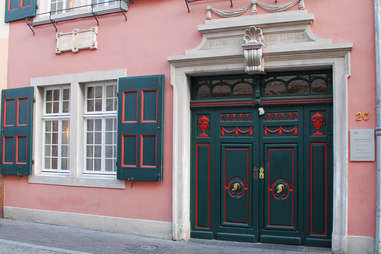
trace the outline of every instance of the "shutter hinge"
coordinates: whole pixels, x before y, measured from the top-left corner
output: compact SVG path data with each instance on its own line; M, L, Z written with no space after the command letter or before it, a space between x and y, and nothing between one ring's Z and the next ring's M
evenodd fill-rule
M33 103L36 103L36 99L34 97L33 99Z
M31 162L32 164L33 165L34 165L34 161L33 158Z

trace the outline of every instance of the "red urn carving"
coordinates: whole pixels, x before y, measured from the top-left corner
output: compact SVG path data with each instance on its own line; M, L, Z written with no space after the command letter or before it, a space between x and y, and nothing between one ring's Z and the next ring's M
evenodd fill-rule
M324 134L320 132L320 130L323 124L325 117L319 112L318 112L314 114L311 119L313 124L316 129L316 132L312 135L315 136L324 136Z
M209 120L210 122L209 118L204 115L198 119L198 123L199 127L200 128L202 132L199 137L208 137L208 136L205 132L209 125Z

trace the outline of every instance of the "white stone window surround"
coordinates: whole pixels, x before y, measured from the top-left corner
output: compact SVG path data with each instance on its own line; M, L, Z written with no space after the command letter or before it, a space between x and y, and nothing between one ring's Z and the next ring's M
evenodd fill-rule
M108 1L110 3L96 5L91 8L91 0L63 0L65 6L64 8L70 7L69 1L71 1L73 9L68 10L64 10L59 13L54 13L54 10L51 9L51 0L37 0L38 8L36 16L33 20L32 25L39 25L51 23L51 19L56 22L74 19L93 16L93 12L99 14L111 13L123 11L128 11L128 6L127 2L123 1L115 0L104 0L104 2ZM52 16L48 13L52 10ZM97 1L100 2L101 0Z
M68 74L53 76L31 78L31 86L35 86L35 98L36 102L34 106L33 133L33 156L34 162L32 170L33 174L29 176L28 181L30 183L59 185L110 188L125 189L125 181L117 180L115 175L105 176L83 174L84 157L83 132L84 131L83 124L84 97L83 84L91 82L116 80L120 77L124 77L128 74L125 69L88 72L73 74ZM70 139L70 168L71 170L69 174L41 174L43 163L42 150L43 140L41 136L43 125L41 118L43 111L43 87L50 87L55 85L59 86L66 85L70 86Z
M190 140L191 135L190 84L190 76L211 75L223 75L239 73L244 73L245 68L242 45L244 30L254 25L263 28L265 46L263 51L265 62L265 71L299 70L332 68L333 77L334 145L334 174L332 252L337 253L343 253L348 250L351 239L348 235L348 217L347 212L348 194L347 190L348 174L348 137L347 80L350 75L350 53L353 43L342 43L334 44L328 39L320 39L314 36L309 28L315 16L304 11L289 11L280 13L246 16L235 18L219 19L208 21L197 27L203 36L200 45L194 49L186 51L185 55L169 57L167 61L171 63L170 80L173 90L173 181L172 199L173 201L172 236L174 240L186 240L190 238Z

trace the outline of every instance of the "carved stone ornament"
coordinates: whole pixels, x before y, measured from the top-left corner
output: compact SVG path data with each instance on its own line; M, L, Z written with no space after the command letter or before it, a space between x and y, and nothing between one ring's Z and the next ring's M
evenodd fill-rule
M81 29L75 29L71 32L65 33L56 33L57 44L56 49L56 54L59 54L63 52L70 51L75 53L82 49L97 49L97 31L98 33L97 27L91 27L93 28L80 30Z
M260 73L264 73L264 67L263 48L264 44L263 43L263 36L262 29L258 28L254 26L252 26L246 29L245 34L243 38L244 42L242 45L244 51L245 67L245 71L249 74Z

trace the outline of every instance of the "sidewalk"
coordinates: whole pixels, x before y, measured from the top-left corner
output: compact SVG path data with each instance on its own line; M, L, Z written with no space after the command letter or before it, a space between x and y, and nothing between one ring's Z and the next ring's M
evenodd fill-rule
M208 240L199 240L193 239L189 241L179 242L161 239L114 233L110 233L81 229L70 227L50 225L4 219L0 219L0 254L61 254L65 253L70 254L148 254L200 254L204 253L211 254L312 254L326 254L331 253L328 249L297 246L252 243L241 243L224 241Z

